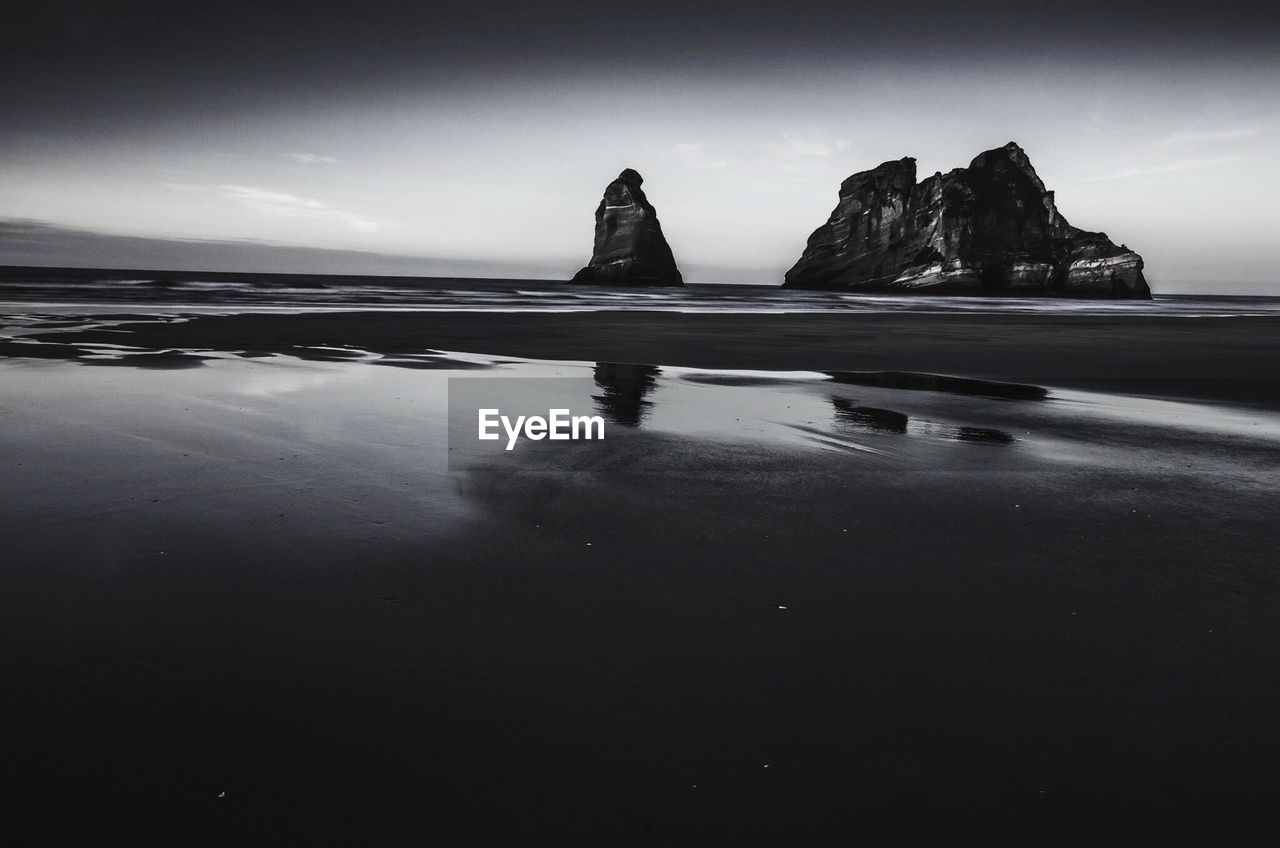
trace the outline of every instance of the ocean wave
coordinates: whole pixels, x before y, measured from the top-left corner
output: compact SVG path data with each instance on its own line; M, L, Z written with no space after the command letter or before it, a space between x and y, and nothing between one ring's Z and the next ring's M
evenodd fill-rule
M112 278L38 276L35 272L30 278L0 280L0 301L63 303L121 302L196 307L327 309L394 309L442 311L561 312L637 310L692 313L765 314L794 313L868 314L874 313L1141 316L1161 316L1204 319L1280 315L1280 298L1256 297L1158 296L1152 301L1112 301L1045 298L991 298L806 291L754 286L702 285L658 290L618 289L569 285L550 281L440 280L249 275L230 275L215 279L177 274Z

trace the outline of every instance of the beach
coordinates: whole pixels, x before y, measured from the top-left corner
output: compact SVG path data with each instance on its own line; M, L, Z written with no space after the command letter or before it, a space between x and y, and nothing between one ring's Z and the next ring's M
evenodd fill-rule
M409 844L1062 845L1272 844L1280 746L1273 710L1280 690L1280 579L1273 567L1280 474L1280 317L1265 309L996 307L841 313L802 306L773 312L625 306L561 311L251 304L237 307L166 295L97 301L15 298L0 307L0 498L5 548L0 635L5 806L41 826L45 844L123 832L143 844ZM452 419L467 391L509 392L508 385L606 419L606 439L471 453Z

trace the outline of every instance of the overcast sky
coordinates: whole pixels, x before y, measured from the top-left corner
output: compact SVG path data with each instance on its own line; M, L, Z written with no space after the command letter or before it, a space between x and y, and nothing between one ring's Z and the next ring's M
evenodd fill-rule
M1280 194L1280 16L1263 3L1164 4L860 3L801 0L758 12L742 2L550 3L361 2L341 12L312 3L226 0L199 8L127 1L110 3L51 2L8 17L0 36L0 219L0 261L104 265L121 245L170 267L236 267L236 250L192 249L192 241L275 243L299 270L351 272L370 251L370 271L475 268L484 275L568 276L590 257L594 208L606 183L625 167L639 169L678 260L691 281L778 281L831 210L842 178L888 159L915 155L922 175L967 164L979 152L1014 139L1024 146L1072 224L1105 232L1143 254L1155 290L1280 293L1272 211Z

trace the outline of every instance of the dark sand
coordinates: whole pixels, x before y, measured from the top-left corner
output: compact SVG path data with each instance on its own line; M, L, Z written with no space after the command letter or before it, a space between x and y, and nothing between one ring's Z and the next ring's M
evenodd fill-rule
M109 841L174 845L1276 845L1280 764L1280 573L1275 569L1280 345L1273 321L914 316L377 315L235 316L42 336L76 345L129 344L151 351L203 351L195 368L79 367L85 356L0 361L3 564L0 568L0 775L9 830L34 821L34 845ZM443 380L477 374L544 375L535 365L472 362L469 369L375 367L343 355L283 359L298 346L346 346L402 359L429 349L587 361L563 372L596 384L595 404L629 422L600 443L552 446L445 468ZM928 372L1047 386L1048 400L739 374L596 366L596 360L733 368ZM1064 386L1234 402L1240 409L1063 393Z

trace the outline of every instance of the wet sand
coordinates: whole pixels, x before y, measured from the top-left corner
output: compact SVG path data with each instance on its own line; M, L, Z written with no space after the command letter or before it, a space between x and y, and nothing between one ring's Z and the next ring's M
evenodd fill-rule
M1280 318L1248 316L1202 318L1128 315L1113 316L982 314L745 315L624 312L558 313L455 313L393 311L195 315L183 322L145 323L74 333L48 333L37 338L72 342L131 344L153 349L210 349L308 354L306 348L340 346L387 354L420 352L429 348L548 359L653 363L713 368L922 372L1120 393L1280 406Z
M424 315L380 314L202 317L188 322L21 330L66 349L0 360L4 560L0 598L0 721L7 735L0 775L10 815L39 822L45 843L126 833L141 844L940 845L1272 844L1280 750L1280 579L1273 565L1280 456L1273 321L1061 321L889 316L840 321L823 316ZM609 439L459 459L448 451L449 380L560 378L610 421ZM1025 390L895 376L889 371L1016 382ZM155 368L143 355L195 362Z

